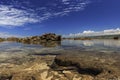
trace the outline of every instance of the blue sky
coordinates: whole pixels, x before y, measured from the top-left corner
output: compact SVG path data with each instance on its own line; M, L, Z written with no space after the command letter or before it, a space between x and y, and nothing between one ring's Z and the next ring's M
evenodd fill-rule
M0 37L19 36L25 36L40 35L44 33L52 32L63 35L75 34L92 33L100 33L105 32L107 31L109 33L115 32L120 33L120 29L119 31L120 25L120 0L0 0Z

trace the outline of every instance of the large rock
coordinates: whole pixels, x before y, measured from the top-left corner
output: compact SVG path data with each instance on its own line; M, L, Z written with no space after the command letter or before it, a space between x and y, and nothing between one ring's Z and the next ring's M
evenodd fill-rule
M46 43L51 42L53 43L53 41L59 43L56 41L61 41L61 36L59 35L54 34L56 33L45 33L47 34L43 34L42 36L34 36L22 38L11 37L6 39L8 41L14 41L28 44L40 44L43 43L41 44L48 42Z
M15 37L10 37L5 40L9 41L19 41L19 38Z
M35 44L40 43L46 42L45 43L47 42L56 41L61 41L61 36L59 35L57 35L53 33L47 33L49 34L44 34L41 36L33 36L31 37L23 38L18 42L26 43L30 43L32 44L37 43Z
M49 34L44 34L41 36L35 36L29 37L29 38L31 42L38 41L44 42L45 41L60 41L61 40L61 36L57 35L53 33L47 33Z
M6 40L4 38L0 38L0 42L2 42Z
M57 35L53 33L47 33L49 34L45 34L41 36L40 37L41 40L50 41L61 41L61 36L59 35Z

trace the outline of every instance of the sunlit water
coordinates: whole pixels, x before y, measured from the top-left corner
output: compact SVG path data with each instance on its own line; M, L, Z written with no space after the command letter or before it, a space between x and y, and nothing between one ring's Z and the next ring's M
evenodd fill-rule
M56 49L54 50L59 49L67 49L65 48L69 49L70 48L71 50L71 47L75 49L76 48L84 48L84 50L88 50L95 51L93 50L104 51L120 51L120 40L64 40L60 43L62 44L59 44L53 47L48 47L38 44L25 44L13 42L1 42L0 45L0 50L1 54L3 52L7 52L11 53L12 51L12 53L16 52L20 52L22 51L27 53L28 52L34 52L32 51L39 49L37 50L50 49Z
M36 44L25 44L13 42L1 42L0 45L0 61L2 61L16 57L21 57L25 56L29 54L40 53L44 53L42 52L47 53L45 52L53 53L51 52L66 50L66 49L68 50L72 50L70 49L75 50L73 49L77 50L75 49L79 50L77 49L84 51L96 51L109 53L110 52L115 52L119 53L120 51L120 40L64 40L60 43L62 44L59 44L54 47L46 47L42 45L38 44L40 45Z
M63 45L66 46L73 46L77 48L78 47L84 48L85 50L90 51L104 51L108 52L106 51L110 52L108 51L119 52L120 50L120 40L111 40L113 39L109 40L99 40L95 39L97 40L66 40L62 41L62 47Z
M106 67L111 73L110 73L113 77L115 75L113 74L115 73L111 74L113 72L110 71L116 72L115 74L118 75L119 75L120 58L119 60L120 54L120 40L64 40L60 42L41 43L33 44L26 44L14 42L1 42L0 45L0 72L4 78L4 74L8 76L9 79L9 75L12 76L13 79L17 80L21 79L21 80L26 80L29 75L33 77L33 75L37 76L38 80L50 80L55 76L63 76L63 73L62 74L59 72L64 72L66 70L61 71L63 67L59 67L61 68L60 71L55 71L49 66L55 66L53 63L55 62L56 58L60 56L64 57L64 56L68 58L68 60L74 60L78 62L79 63L80 61L82 65L91 69L92 69L91 67L97 66L102 68L101 66L101 64L106 71ZM78 74L78 69L75 68L74 73L75 75L82 75L82 73L80 74ZM105 76L108 77L110 76L106 76L107 71L105 72L104 72L100 73L100 76L104 74L105 73ZM74 76L75 79L72 80L79 80L82 78L78 76L77 77L77 78ZM72 73L71 70L70 71L68 66L68 71L66 72ZM85 70L86 74L88 74L87 70ZM26 77L26 79L23 79L22 78ZM64 67L67 71L67 66L66 68ZM51 75L51 76L49 75L50 73ZM91 75L90 79L92 77ZM64 78L60 79L63 80L63 79ZM2 79L0 79L0 80L4 80ZM84 67L83 70L85 69ZM8 79L3 79L6 80ZM97 65L96 63L97 61Z

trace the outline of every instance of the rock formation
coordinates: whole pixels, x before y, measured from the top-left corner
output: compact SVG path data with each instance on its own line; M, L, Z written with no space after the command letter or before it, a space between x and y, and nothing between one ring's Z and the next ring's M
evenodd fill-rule
M80 79L76 79L79 80L108 80L112 79L115 80L119 80L120 78L120 70L119 68L120 64L119 60L120 60L118 55L120 55L119 53L113 53L105 54L104 52L86 51L79 51L81 52L74 50L69 50L67 51L68 50L60 52L58 53L61 55L57 55L54 60L54 62L51 66L52 69L56 71L60 71L64 73L64 71L69 70L67 71L71 71L78 72L80 78L81 76L82 78ZM83 74L84 75L86 79L83 79L83 78ZM74 79L70 79L68 80L72 80ZM70 75L69 76L70 78Z
M0 38L0 42L3 42L5 39L4 38Z
M34 44L38 44L39 43L40 44L46 42L57 41L61 41L61 36L59 35L54 34L56 33L46 33L48 34L44 34L41 36L35 36L22 38L11 37L6 39L8 41L14 41L23 43Z

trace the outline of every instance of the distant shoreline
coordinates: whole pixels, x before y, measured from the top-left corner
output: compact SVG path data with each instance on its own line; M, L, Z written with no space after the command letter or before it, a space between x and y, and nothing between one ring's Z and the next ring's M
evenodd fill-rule
M62 39L75 40L86 40L99 39L110 39L119 40L120 38L120 34L118 35L106 35L94 36L88 36L76 37L71 37L65 38L65 37Z

